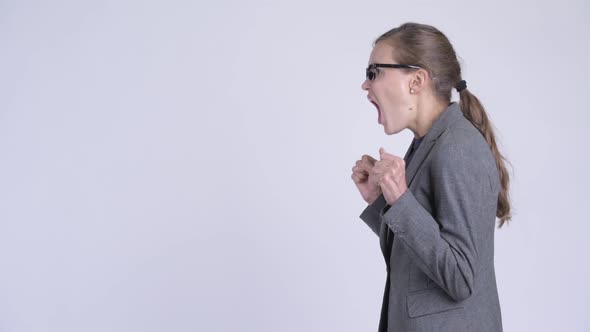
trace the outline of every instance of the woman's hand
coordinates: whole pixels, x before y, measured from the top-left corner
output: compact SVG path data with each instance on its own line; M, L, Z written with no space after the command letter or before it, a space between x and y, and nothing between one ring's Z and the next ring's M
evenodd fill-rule
M385 199L389 205L393 205L407 189L406 180L405 162L403 159L388 153L382 148L380 148L380 160L375 162L373 167L369 173L369 177L373 177L375 178L383 193Z
M371 175L371 171L376 161L373 157L365 154L361 159L356 161L356 165L352 169L353 173L351 177L364 200L369 204L373 203L377 199L381 193L381 189L377 183L376 177Z

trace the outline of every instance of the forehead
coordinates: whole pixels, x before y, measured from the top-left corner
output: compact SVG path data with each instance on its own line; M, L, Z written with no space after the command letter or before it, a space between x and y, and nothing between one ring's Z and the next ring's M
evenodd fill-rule
M393 53L392 55L393 48L389 45L385 43L380 42L372 49L369 60L368 64L375 63L388 63L392 62Z

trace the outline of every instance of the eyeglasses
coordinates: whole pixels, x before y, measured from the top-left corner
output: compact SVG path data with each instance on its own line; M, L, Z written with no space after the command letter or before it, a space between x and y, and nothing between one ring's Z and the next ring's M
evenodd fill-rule
M422 67L417 66L413 65L399 64L388 64L374 63L369 65L366 69L366 79L371 81L375 79L377 75L380 71L377 68L381 67L386 68L397 68L418 69L422 69Z

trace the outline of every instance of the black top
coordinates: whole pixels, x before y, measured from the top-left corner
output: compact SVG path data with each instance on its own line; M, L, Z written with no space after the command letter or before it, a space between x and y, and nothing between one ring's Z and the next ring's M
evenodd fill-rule
M412 142L410 154L408 156L406 163L406 170L412 158L414 153L418 148L425 136L423 136L417 139L415 137Z

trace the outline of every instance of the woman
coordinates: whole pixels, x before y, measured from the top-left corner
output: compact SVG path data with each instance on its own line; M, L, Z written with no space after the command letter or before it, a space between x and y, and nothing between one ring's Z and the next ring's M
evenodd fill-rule
M387 277L378 331L502 331L502 322L494 269L494 236L496 216L500 227L511 219L508 195L508 176L503 157L497 149L494 133L481 103L467 88L454 49L445 35L432 26L414 23L406 23L383 34L374 43L362 89L367 91L369 101L377 107L379 121L387 135L393 135L407 128L415 134L404 160L380 148L378 160L364 154L353 168L352 178L365 201L369 204L359 217L379 236L386 263ZM451 102L451 88L457 88L461 102Z

